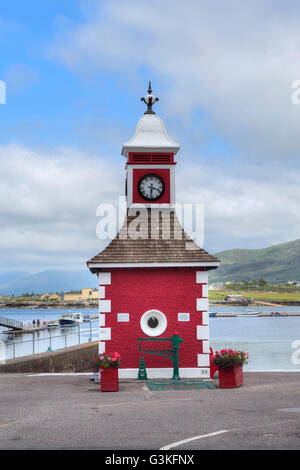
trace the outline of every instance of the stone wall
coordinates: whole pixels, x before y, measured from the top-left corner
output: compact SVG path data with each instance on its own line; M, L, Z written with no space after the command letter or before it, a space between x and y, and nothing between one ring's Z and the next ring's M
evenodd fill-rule
M98 341L90 343L71 347L64 350L37 354L14 359L7 360L4 364L0 364L0 373L48 373L77 372L93 372L92 367L93 358L98 353Z

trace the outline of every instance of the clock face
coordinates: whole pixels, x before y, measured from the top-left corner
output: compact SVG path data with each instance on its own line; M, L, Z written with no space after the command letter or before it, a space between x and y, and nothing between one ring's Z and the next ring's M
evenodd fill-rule
M146 174L139 180L138 185L138 191L142 198L150 201L154 201L160 198L164 193L165 189L165 185L163 179L159 176L155 174Z

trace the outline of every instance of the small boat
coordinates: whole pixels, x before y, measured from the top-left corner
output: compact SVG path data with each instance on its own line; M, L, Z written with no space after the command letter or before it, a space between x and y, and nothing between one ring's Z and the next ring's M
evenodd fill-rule
M11 330L5 330L0 333L3 334L8 335L4 338L7 339L13 339L14 337L14 332Z
M217 313L218 312L209 312L209 317L215 317Z
M287 316L286 312L271 312L271 314L269 315L274 316Z
M52 329L57 328L61 325L58 323L50 323L48 324L47 325L47 329Z
M251 309L249 309L245 312L240 312L236 315L239 317L256 317L261 316L261 312Z
M59 324L62 326L73 326L79 324L83 322L83 317L81 313L65 313L67 314L63 314L59 319Z

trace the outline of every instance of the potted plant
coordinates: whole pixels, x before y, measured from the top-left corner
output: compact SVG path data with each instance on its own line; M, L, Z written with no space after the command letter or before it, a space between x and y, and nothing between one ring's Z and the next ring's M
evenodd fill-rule
M112 353L106 353L104 352L94 357L94 365L97 370L100 370L100 389L102 392L107 391L118 391L118 369L120 366L121 358L120 354L116 352Z
M243 383L243 365L248 363L248 354L243 351L237 350L227 349L223 349L220 351L216 351L214 355L212 355L212 362L218 367L219 375L219 380L220 388L233 388L241 386Z

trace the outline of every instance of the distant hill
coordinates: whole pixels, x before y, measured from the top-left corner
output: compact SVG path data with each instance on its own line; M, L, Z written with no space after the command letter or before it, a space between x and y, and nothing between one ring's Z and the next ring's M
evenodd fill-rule
M8 284L12 283L21 279L29 275L30 274L24 271L14 270L16 271L11 271L3 273L0 273L0 290L1 292L1 288Z
M97 276L92 274L87 269L80 271L47 270L34 274L23 273L23 276L19 275L13 276L12 273L2 273L0 276L0 294L19 296L25 293L31 293L33 292L37 294L59 292L67 292L71 290L79 290L84 287L96 288L98 285L98 281ZM10 280L14 277L13 281Z
M272 246L267 248L254 250L240 249L234 249L221 252L214 254L222 261L219 268L209 273L209 282L216 281L239 280L239 279L250 280L262 278L268 281L276 282L277 281L300 280L300 239ZM23 271L12 271L5 273L0 273L0 294L4 294L18 296L24 293L34 293L38 294L58 292L74 290L79 290L84 287L97 288L98 284L97 276L92 274L87 269L75 271L47 270L34 274L30 274Z
M279 281L300 280L300 239L297 240L272 246L262 249L234 249L221 252L214 254L222 261L220 267L210 272L209 277L209 281L247 280L252 280L262 278L268 281L274 282Z

